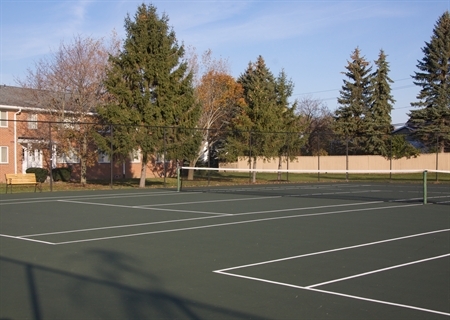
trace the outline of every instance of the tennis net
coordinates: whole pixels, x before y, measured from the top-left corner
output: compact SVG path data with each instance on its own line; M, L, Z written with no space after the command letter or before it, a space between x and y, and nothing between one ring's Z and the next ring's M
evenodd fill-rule
M426 170L279 170L257 169L210 168L198 167L179 167L178 172L178 191L215 192L263 195L273 195L295 197L330 197L351 200L395 201L450 204L450 171Z

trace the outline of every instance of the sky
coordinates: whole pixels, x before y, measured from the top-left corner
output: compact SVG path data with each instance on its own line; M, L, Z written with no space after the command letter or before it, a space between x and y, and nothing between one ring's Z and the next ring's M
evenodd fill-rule
M353 51L358 47L365 59L372 64L378 57L380 50L384 50L390 67L389 77L395 82L391 84L392 94L396 101L391 115L393 124L406 123L411 108L410 103L415 101L420 88L413 84L412 76L417 70L418 60L422 60L425 43L430 41L436 22L444 12L450 10L450 0L308 0L268 0L264 1L230 0L164 0L148 2L143 1L95 0L0 0L0 85L18 86L18 79L25 79L28 70L33 70L36 63L57 51L61 43L69 43L78 35L100 38L108 38L114 29L121 39L125 39L124 20L127 15L134 16L138 6L144 3L154 5L160 15L166 14L180 44L193 47L199 55L210 49L214 58L228 60L232 76L238 78L245 70L250 62L254 62L260 54L275 77L283 70L295 85L292 99L310 98L321 100L332 112L338 107L337 98L346 78L343 73Z

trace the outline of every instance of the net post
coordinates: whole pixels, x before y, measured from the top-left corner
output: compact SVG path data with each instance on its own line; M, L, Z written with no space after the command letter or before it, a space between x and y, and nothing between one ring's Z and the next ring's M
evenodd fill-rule
M423 173L423 204L426 205L427 203L427 170L424 170Z
M181 170L179 164L177 164L177 192L180 192L181 190Z

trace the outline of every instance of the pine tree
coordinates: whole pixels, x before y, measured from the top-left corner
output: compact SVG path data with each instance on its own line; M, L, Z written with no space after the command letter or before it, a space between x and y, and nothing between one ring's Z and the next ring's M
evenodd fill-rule
M338 104L341 105L335 112L335 117L334 130L339 135L354 146L354 152L363 152L364 148L365 136L367 132L367 128L365 118L369 111L371 100L370 82L371 76L371 68L363 56L360 56L360 49L356 48L351 56L351 60L346 67L347 71L343 73L350 80L343 80L344 84L340 92L340 96L338 99Z
M435 26L430 42L425 42L425 47L422 49L424 56L422 60L418 61L417 68L420 70L413 75L414 84L421 87L421 91L417 96L418 101L410 104L420 109L410 111L410 122L415 128L415 136L420 139L428 146L434 146L438 140L438 150L444 153L445 147L450 141L450 14L447 10L438 20Z
M293 93L294 88L294 84L290 78L289 80L286 73L283 69L276 79L276 86L275 86L277 97L277 106L281 115L282 124L280 129L281 131L278 135L279 142L278 155L279 164L278 165L279 169L281 169L283 156L287 156L291 153L293 159L295 152L299 150L300 146L298 131L298 118L295 113L297 106L297 100L292 105L289 100ZM280 173L278 176L278 180L282 179Z
M278 103L278 98L276 88L276 79L267 67L263 58L260 55L255 63L250 63L245 72L239 77L238 82L242 85L244 98L246 103L242 107L239 114L232 120L232 127L234 134L227 138L227 151L229 156L247 156L251 159L253 168L256 168L256 162L258 157L262 157L266 159L277 156L279 149L279 140L276 135L282 128L282 108ZM255 181L255 174L252 179Z
M387 156L389 152L389 137L392 130L391 123L391 112L395 101L391 93L390 83L394 83L389 77L389 64L386 60L386 55L383 50L380 50L379 56L375 63L377 69L371 76L371 99L372 99L369 110L365 118L367 129L367 136L366 151L370 154L375 154Z
M168 25L168 18L165 14L159 17L155 6L142 4L138 8L133 20L128 14L125 21L126 38L119 56L110 56L110 66L105 83L111 102L99 108L98 112L106 123L114 123L114 150L124 156L135 150L139 150L142 158L142 165L140 183L140 187L145 187L146 169L152 155L165 151L165 145L170 143L172 147L167 149L169 156L184 159L194 150L197 136L189 128L193 128L197 123L199 115L199 109L195 102L192 81L192 73L188 71L187 63L182 60L184 53L184 48L178 45L174 31ZM178 130L165 128L177 126Z

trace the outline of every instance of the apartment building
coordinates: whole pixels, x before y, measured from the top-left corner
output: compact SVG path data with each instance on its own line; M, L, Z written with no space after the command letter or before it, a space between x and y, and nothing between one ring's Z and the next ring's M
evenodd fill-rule
M48 122L52 121L51 112L44 106L39 105L34 97L33 90L17 87L1 85L0 90L0 182L5 182L5 173L25 173L28 168L37 167L49 169L59 167L72 166L72 179L77 180L80 175L80 161L75 154L58 154L55 147L58 143L58 130ZM141 171L141 159L139 149L132 153L126 161L119 163L111 163L108 155L101 151L102 150L91 150L97 155L97 162L87 168L87 179L102 179L109 180L112 174L114 179L131 178L139 178ZM167 173L173 171L172 162L164 162L161 157L155 156L147 166L147 178L160 177L163 173L165 164Z

